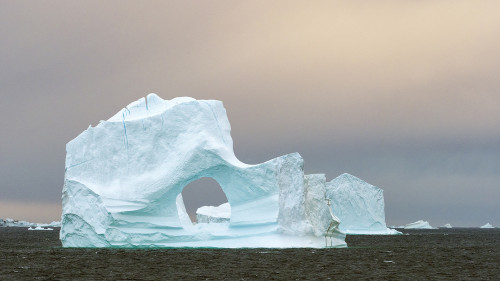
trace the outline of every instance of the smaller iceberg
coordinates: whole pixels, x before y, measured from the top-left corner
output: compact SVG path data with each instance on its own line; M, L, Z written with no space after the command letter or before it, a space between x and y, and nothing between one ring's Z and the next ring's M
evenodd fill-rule
M25 221L16 220L9 218L5 218L7 219L0 219L0 226L5 227L27 227L34 226L37 224Z
M428 221L426 221L420 220L406 225L405 224L404 229L434 229L429 223Z
M402 234L398 231L387 227L385 220L385 208L383 190L364 181L359 178L347 173L345 173L326 183L326 198L331 201L331 207L333 212L340 220L339 230L348 234L369 235L389 235Z
M0 219L0 227L36 227L38 226L47 228L56 227L60 227L62 222L58 221L54 221L50 223L35 223L21 220L17 220L10 218L6 218L4 219Z
M197 223L230 223L231 211L230 204L227 202L217 206L204 206L197 209L196 213Z
M439 228L448 228L448 229L452 228L452 225L448 223L444 225Z
M480 228L485 229L489 229L494 228L490 223L486 223L486 224L480 227Z

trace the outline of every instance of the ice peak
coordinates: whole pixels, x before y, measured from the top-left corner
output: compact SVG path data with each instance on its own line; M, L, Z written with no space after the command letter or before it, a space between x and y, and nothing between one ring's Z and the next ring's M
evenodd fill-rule
M160 97L154 93L150 93L145 97L143 97L129 104L109 119L106 121L115 122L129 121L133 120L147 118L147 117L159 114L176 105L187 102L196 101L196 99L189 97L177 97L170 100L165 100Z
M369 188L383 192L384 191L380 188L375 186L357 177L348 173L343 173L337 177L332 180L332 183L349 185L353 188L357 188L359 189L360 187L365 188Z
M494 228L490 223L486 223L486 224L480 227L481 228Z
M348 173L344 173L339 176L337 177L340 178L352 180L361 180L361 179L355 176Z

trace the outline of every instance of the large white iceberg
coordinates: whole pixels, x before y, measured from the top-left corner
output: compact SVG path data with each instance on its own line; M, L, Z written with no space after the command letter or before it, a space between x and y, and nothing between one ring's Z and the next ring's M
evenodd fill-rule
M406 229L434 229L429 223L428 221L418 220L420 221L418 221L411 223L408 224L403 227Z
M344 173L326 184L326 197L331 201L332 209L335 214L340 220L339 229L348 234L401 234L401 233L386 226L385 217L383 190L364 181L350 174Z
M63 204L62 223L60 238L64 247L308 247L345 247L345 234L337 230L338 222L326 204L324 179L303 175L303 160L298 153L285 155L257 165L248 165L239 161L234 154L229 122L222 102L211 100L196 100L188 97L164 100L153 94L130 104L108 120L86 130L67 144L65 178L62 198ZM183 203L181 192L186 185L203 177L211 177L219 183L227 198L231 209L229 223L211 224L207 223L191 224Z

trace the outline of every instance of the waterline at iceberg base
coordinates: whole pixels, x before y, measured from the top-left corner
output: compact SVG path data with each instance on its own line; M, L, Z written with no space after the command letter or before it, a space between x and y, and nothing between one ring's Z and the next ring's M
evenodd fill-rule
M257 165L250 165L240 162L234 154L229 122L222 102L213 100L197 100L187 97L164 100L153 93L130 104L108 120L86 130L67 144L66 166L62 200L63 207L60 237L63 247L222 247L227 248L260 247L280 248L295 247L346 247L345 234L339 230L340 222L326 197L328 187L323 175L304 175L302 157L297 153L288 154ZM183 188L191 182L204 177L213 178L218 182L226 196L230 207L230 218L219 223L204 223L192 224L187 214L181 194Z

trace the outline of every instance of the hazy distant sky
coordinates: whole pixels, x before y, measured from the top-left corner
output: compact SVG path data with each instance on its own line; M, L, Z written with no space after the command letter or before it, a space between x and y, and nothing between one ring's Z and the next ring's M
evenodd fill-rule
M305 160L305 173L325 173L329 180L346 171L384 189L387 223L399 225L422 219L436 226L447 223L464 226L478 226L488 222L500 227L500 1L360 1L0 1L0 218L11 217L33 221L59 220L64 172L65 144L86 128L110 117L129 103L153 91L165 99L182 96L223 101L231 123L236 155L245 163L259 163L290 152L299 152Z

